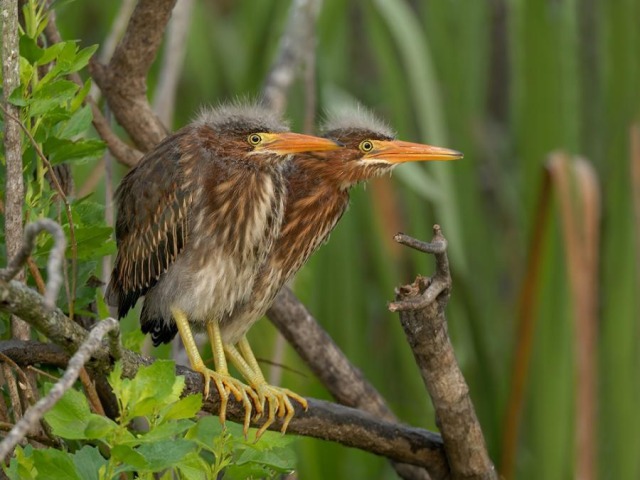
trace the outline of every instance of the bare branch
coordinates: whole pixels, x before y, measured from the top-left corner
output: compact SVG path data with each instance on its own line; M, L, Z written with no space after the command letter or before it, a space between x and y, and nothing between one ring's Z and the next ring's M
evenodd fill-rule
M50 219L44 218L30 224L25 228L24 241L20 250L13 258L6 269L0 269L0 279L6 282L14 278L17 272L20 270L35 247L35 240L38 234L44 230L48 231L54 238L54 245L49 257L47 264L48 277L45 298L46 305L50 308L53 308L62 282L61 270L66 246L66 239L63 230L57 223Z
M321 4L321 0L294 0L291 6L289 17L285 30L280 42L279 51L273 66L266 79L262 91L262 97L265 104L275 112L282 113L286 110L287 95L299 67L308 57L307 50L315 48L315 24Z
M366 379L360 370L352 364L332 339L289 288L284 287L267 313L270 319L336 400L343 405L364 410L384 420L394 422L397 418L386 404L384 398ZM393 467L403 479L426 479L430 477L425 470L406 464L394 463ZM437 478L437 472L431 472Z
M113 113L118 121L125 129L139 148L144 151L148 151L167 135L167 129L153 112L147 99L147 88L146 81L148 72L155 58L161 42L163 33L176 0L139 0L130 19L126 32L116 49L108 67L93 59L89 65L91 74L105 96Z
M120 328L117 320L109 318L97 324L92 330L86 340L72 357L63 376L52 388L46 397L41 398L33 407L28 409L23 418L18 421L7 436L0 444L0 461L4 461L6 457L12 450L40 420L57 402L67 390L71 388L78 377L80 370L88 360L93 352L97 350L103 337L107 332Z
M400 320L428 391L433 401L439 427L442 433L446 452L453 478L497 480L497 473L488 455L482 431L469 395L469 390L458 365L448 334L444 310L450 296L451 282L446 251L436 252L436 273L431 280L420 276L413 284L400 287L397 291L397 305L404 305L400 312ZM431 246L424 248L429 251L442 250L435 245L447 245L439 226L434 225L434 236ZM435 284L440 291L433 302L426 303L425 298L431 298L433 293L426 295ZM402 236L403 243L416 245L420 243Z

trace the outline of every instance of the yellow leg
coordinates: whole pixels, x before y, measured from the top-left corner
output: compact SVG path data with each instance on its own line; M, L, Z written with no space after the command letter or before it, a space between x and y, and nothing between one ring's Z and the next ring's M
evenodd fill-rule
M254 389L258 395L260 404L264 405L265 399L268 403L268 416L266 421L255 435L258 439L274 421L276 413L280 418L284 417L281 432L285 432L290 421L293 418L295 411L290 399L291 398L299 402L306 410L308 406L307 402L304 398L290 390L270 385L267 383L248 342L244 335L237 345L238 348L232 345L224 345L224 349L229 359L236 367Z
M219 348L213 351L216 367L216 371L211 370L206 367L197 348L186 314L178 308L172 308L171 311L191 365L192 369L202 374L204 378L204 396L205 400L209 396L210 386L210 382L213 382L219 392L221 401L219 418L224 427L226 415L226 408L228 403L229 393L232 393L238 401L242 401L246 409L248 404L249 411L246 415L245 420L246 428L248 428L248 422L247 417L250 418L251 404L247 396L248 390L255 396L251 388L229 375L221 343Z
M238 393L235 398L242 401L245 411L245 415L243 423L243 432L246 437L250 423L252 408L251 402L249 396L253 399L256 406L257 413L262 413L262 406L259 402L258 397L252 388L232 377L229 374L220 332L219 323L216 321L211 321L206 324L214 359L215 369L217 373L226 377L223 383L229 388L233 387ZM221 421L224 421L222 403L221 399ZM226 412L226 398L224 402L225 414Z

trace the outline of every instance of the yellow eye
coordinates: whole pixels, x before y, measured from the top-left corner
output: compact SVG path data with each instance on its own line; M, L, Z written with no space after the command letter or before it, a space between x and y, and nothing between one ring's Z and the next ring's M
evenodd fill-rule
M368 140L365 140L360 143L359 148L361 151L366 153L371 151L372 149L373 151L374 146L372 142Z
M262 138L261 135L257 134L250 134L247 139L248 143L251 145L255 146L261 143L262 142Z

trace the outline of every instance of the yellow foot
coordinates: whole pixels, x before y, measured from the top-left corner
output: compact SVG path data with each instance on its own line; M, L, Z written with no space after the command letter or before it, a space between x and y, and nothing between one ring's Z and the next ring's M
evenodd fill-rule
M252 388L233 377L227 374L219 373L204 367L202 368L194 368L194 370L202 374L204 378L204 399L208 398L210 389L210 383L215 384L220 396L220 407L219 418L222 425L225 426L227 403L228 405L229 393L233 394L236 400L242 403L245 410L245 414L243 424L243 431L246 438L250 423L252 410L252 400L258 415L262 414L262 405L256 392Z
M255 391L263 411L266 403L267 408L267 418L265 422L256 433L256 442L272 423L274 423L276 415L280 418L284 418L281 431L284 435L289 424L295 413L295 410L290 399L295 400L302 405L306 412L308 405L305 398L285 388L270 385L265 382L254 386Z

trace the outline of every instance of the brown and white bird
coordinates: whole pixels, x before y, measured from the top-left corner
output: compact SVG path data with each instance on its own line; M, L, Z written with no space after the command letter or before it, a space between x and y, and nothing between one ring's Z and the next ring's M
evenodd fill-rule
M229 375L223 344L228 341L221 331L220 320L232 316L237 306L249 301L256 273L264 263L279 234L283 217L286 187L282 168L294 153L340 148L333 140L291 133L279 117L261 106L235 103L204 111L196 121L168 137L144 157L125 177L116 192L117 219L116 234L118 253L106 297L109 304L117 307L119 317L125 316L141 296L145 297L140 320L142 331L151 335L155 345L173 338L179 331L192 367L205 377L205 397L212 381L221 395L220 419L224 423L229 391L245 405L245 426L249 422L252 408L250 398L254 400L256 411L262 413L264 397L283 395L277 387L262 389L260 399L253 389ZM215 370L205 367L193 337L192 330L207 330L214 358ZM283 403L276 398L270 404Z
M367 110L360 108L333 115L324 126L325 136L343 145L341 150L298 154L285 166L286 196L285 214L280 234L265 263L256 274L251 295L220 320L221 333L226 352L251 386L258 392L268 385L248 345L245 332L264 315L282 286L286 284L326 240L348 207L350 190L354 185L389 172L401 162L462 159L462 154L454 150L396 140L393 132ZM285 430L294 413L289 399L280 397L285 403L271 404L267 421L258 432L258 437L274 420L274 406L278 411L278 415L284 417L282 430ZM288 396L304 403L296 393L285 390Z

